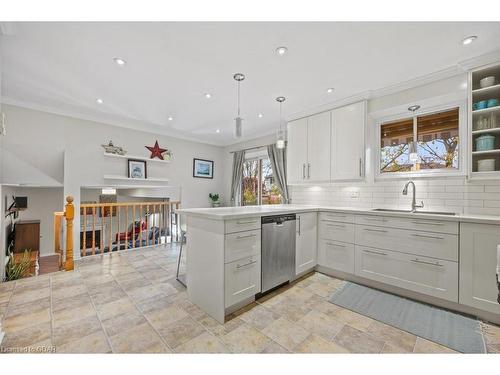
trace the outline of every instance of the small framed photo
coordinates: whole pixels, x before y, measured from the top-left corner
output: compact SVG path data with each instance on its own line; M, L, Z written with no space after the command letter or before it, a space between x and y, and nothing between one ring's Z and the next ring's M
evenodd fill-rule
M194 158L196 159L193 159L193 177L198 178L204 178L213 179L214 166L214 162L209 160L199 159Z
M142 160L132 159L128 159L128 178L137 179L147 179L147 172L146 161Z

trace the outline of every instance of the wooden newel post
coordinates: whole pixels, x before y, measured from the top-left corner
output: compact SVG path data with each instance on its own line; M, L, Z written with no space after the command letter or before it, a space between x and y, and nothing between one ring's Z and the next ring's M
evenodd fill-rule
M66 251L65 270L70 271L74 269L73 252L73 226L74 212L73 197L69 195L66 199L67 203L65 207L66 229Z

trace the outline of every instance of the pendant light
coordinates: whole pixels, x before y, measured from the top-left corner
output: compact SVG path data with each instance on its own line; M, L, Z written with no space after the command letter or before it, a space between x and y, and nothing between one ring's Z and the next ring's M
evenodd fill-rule
M282 105L286 98L282 96L276 98L276 101L279 102L280 107L279 126L277 133L276 148L281 149L285 148L285 143L286 133L284 128L282 128Z
M415 139L413 139L409 146L409 160L412 164L416 165L415 164L419 163L420 159L417 152L417 144ZM415 111L419 110L420 109L420 105L413 105L408 108L408 110L412 112L413 116L413 128L414 130L417 124L417 118L415 115ZM414 137L412 138L415 138L415 134L414 132Z
M243 134L242 121L243 120L240 116L240 84L245 78L244 74L238 73L237 73L233 75L233 77L237 82L237 116L235 119L235 121L234 138L238 139L242 138Z

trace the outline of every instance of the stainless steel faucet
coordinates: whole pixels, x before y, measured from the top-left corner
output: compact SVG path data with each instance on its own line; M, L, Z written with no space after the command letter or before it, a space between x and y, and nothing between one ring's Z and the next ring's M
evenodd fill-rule
M416 209L419 208L423 208L424 206L423 200L418 206L416 203L416 188L414 182L410 180L411 181L408 181L404 187L402 194L405 195L409 194L408 193L408 186L411 184L413 187L413 192L412 201L411 212L416 212Z

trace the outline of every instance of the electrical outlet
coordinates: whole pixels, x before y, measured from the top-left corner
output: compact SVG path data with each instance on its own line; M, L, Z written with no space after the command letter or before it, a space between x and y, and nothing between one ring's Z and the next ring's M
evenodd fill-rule
M359 198L359 191L352 191L350 192L350 196L352 199L356 199Z

